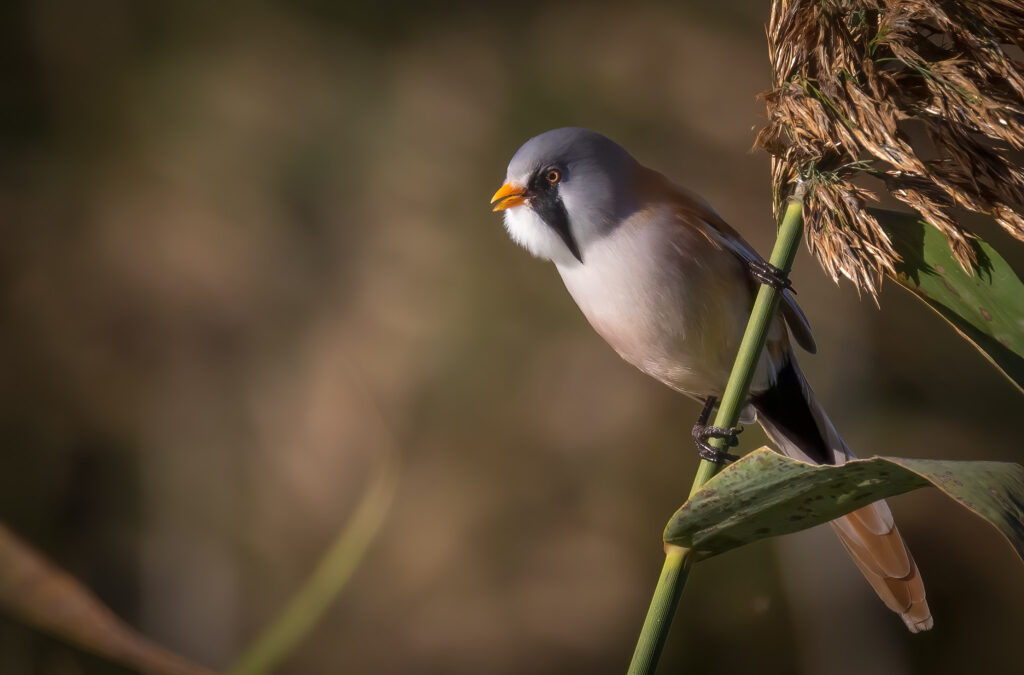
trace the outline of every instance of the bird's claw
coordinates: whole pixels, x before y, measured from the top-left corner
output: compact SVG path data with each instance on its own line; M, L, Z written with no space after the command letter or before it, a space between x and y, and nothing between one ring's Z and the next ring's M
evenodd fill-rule
M749 262L749 266L751 274L759 283L769 286L777 290L788 290L795 292L792 287L792 283L785 272L768 262L761 260Z
M742 431L742 427L727 428L707 425L699 422L693 426L692 435L697 448L697 454L701 459L722 465L738 460L739 457L714 447L707 441L711 438L720 438L725 439L727 447L734 447L738 445L737 435Z

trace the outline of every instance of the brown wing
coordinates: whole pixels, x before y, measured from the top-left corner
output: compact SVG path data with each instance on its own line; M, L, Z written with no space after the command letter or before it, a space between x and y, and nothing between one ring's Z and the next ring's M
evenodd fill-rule
M695 224L714 246L730 251L746 264L765 261L758 252L733 228L720 217L700 196L672 183L658 172L644 168L637 178L637 194L671 200L682 216L680 221ZM817 347L808 321L790 291L783 291L781 309L784 319L798 345L810 353L816 353ZM756 293L758 282L748 274L752 293Z

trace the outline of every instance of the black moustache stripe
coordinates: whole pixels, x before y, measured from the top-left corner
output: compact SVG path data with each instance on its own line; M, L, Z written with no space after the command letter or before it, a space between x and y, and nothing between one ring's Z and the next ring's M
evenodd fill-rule
M540 191L532 196L530 200L532 207L542 220L557 233L575 258L582 263L583 259L580 251L570 229L568 214L562 201L556 190L551 188Z

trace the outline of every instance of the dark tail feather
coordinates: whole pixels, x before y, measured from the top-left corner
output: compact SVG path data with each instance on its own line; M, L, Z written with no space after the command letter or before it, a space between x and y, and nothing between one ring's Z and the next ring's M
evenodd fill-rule
M864 507L830 523L857 566L882 600L889 608L898 613L912 633L930 629L933 623L919 571L894 522L887 503L883 500ZM841 464L854 456L838 434L807 384L790 352L784 359L775 381L770 388L751 396L751 403L757 412L759 423L783 455L815 464Z
M782 365L776 374L776 379L770 388L751 396L751 403L757 412L758 421L782 454L816 464L841 464L853 456L816 400L791 352L782 359Z

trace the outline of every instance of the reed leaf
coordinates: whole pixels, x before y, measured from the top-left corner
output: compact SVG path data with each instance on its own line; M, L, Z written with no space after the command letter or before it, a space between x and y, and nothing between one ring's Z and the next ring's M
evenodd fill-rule
M993 248L979 238L973 240L977 267L972 275L960 267L946 240L938 231L914 215L873 209L872 214L884 229L901 259L896 265L894 279L902 286L918 297L947 321L1020 390L1024 393L1024 285L1007 263Z
M0 610L23 623L136 671L158 675L213 675L214 671L193 663L159 646L124 622L84 585L48 560L0 523Z
M816 466L786 457L762 447L729 466L695 492L671 519L664 534L666 543L689 548L695 560L705 559L758 540L803 530L835 519L875 501L931 485L996 528L1024 561L1024 467L1014 463L979 461L955 461L878 457L852 461L840 466Z

